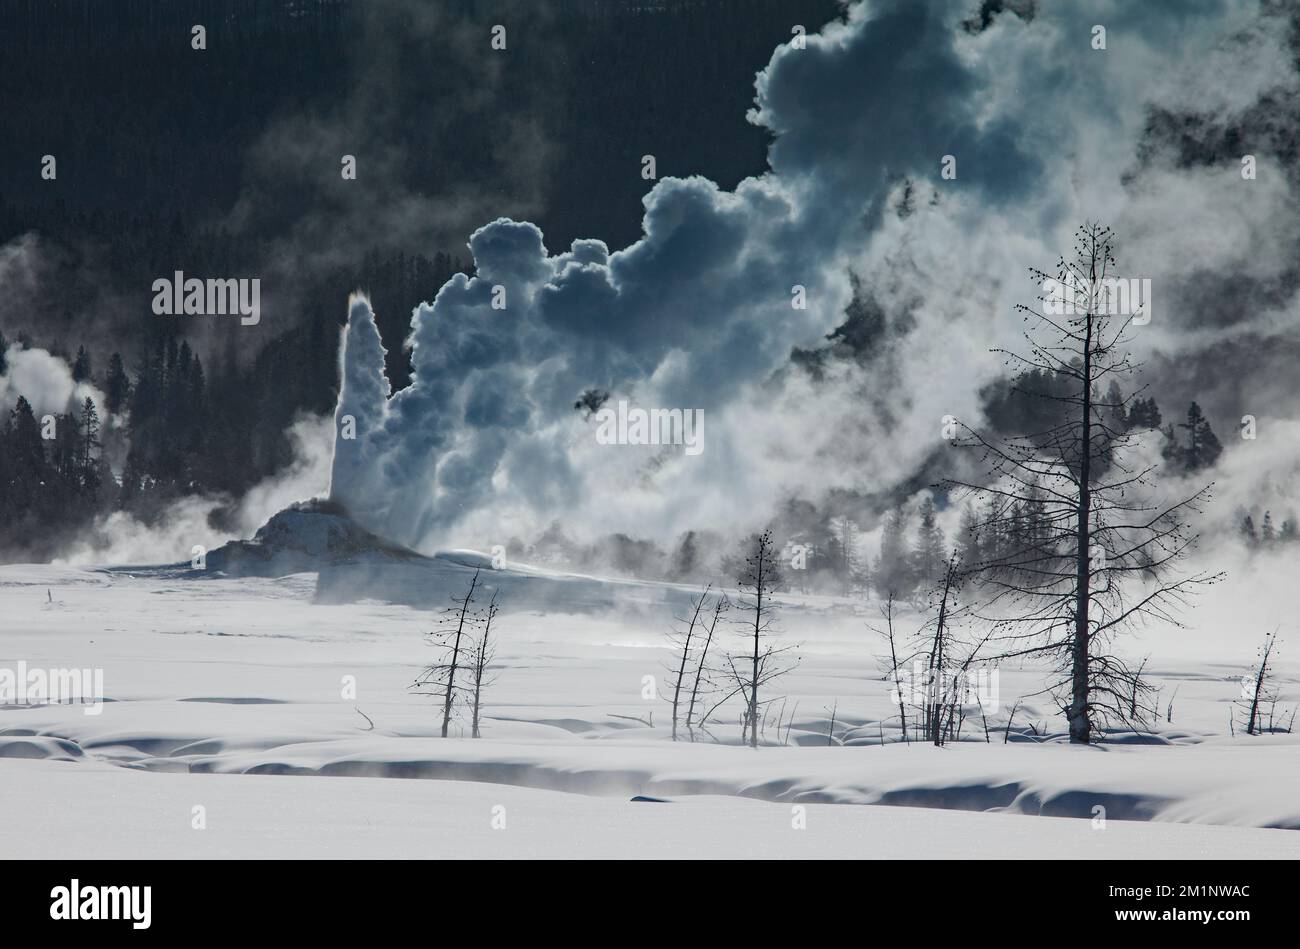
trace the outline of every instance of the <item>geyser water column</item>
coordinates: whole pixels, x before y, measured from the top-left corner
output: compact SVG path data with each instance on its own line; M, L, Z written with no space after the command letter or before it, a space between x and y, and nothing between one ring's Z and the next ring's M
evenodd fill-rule
M377 437L385 421L391 386L386 374L385 361L386 354L369 301L363 294L355 293L350 297L348 322L342 337L339 357L341 384L335 415L335 440L329 492L330 499L346 508L358 522L374 530L385 520L387 503L377 470L380 452Z

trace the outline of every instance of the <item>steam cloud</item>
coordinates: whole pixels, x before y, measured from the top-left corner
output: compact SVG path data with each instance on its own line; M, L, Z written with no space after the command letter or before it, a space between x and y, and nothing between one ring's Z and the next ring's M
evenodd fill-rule
M41 348L24 348L21 344L14 344L5 355L6 366L4 374L0 375L0 405L12 407L20 396L26 397L38 421L45 415L58 415L68 411L77 412L86 398L92 398L100 412L104 412L105 398L96 388L85 382L75 382L71 370L66 361Z
M1024 268L1051 265L1085 218L1114 224L1124 273L1153 279L1156 317L1139 339L1154 392L1193 393L1230 437L1242 411L1284 421L1296 414L1294 373L1252 380L1222 363L1225 351L1295 353L1297 265L1295 150L1300 18L1271 3L1202 1L1171 8L1116 2L1079 10L985 3L981 19L963 4L858 3L800 48L781 46L757 78L752 121L772 131L768 172L727 191L700 177L662 179L646 197L642 239L620 251L590 239L554 253L533 224L498 218L469 238L477 276L453 278L412 317L413 384L392 394L384 374L384 350L367 300L354 297L342 351L343 384L336 420L355 419L355 438L336 439L330 492L376 532L413 546L500 542L558 519L594 534L618 530L665 539L684 529L755 527L786 496L819 498L838 488L880 495L914 483L937 453L944 414L979 423L980 389L1004 371L989 345L1015 345L1020 325L1011 305L1034 299ZM694 458L673 447L601 446L574 401L591 387L644 407L703 409L708 420L704 452ZM817 377L791 367L792 347L818 347L850 302L849 273L857 274L882 316L863 359L830 359ZM1243 180L1240 159L1247 150L1257 155L1259 178ZM944 155L956 157L957 179L939 178ZM793 286L806 287L807 309L791 307ZM1091 46L1096 24L1107 27L1107 49ZM1283 462L1284 494L1293 491L1295 467ZM506 309L493 309L494 287L504 288ZM1169 400L1170 417L1187 404Z

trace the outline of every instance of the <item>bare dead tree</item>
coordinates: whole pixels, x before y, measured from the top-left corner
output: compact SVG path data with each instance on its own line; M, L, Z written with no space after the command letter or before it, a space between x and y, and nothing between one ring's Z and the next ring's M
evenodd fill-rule
M957 583L956 560L955 554L947 564L941 589L939 605L927 658L927 684L923 724L923 737L937 745L942 745L944 740L943 718L949 699L946 681L946 671L951 657L949 604Z
M1143 682L1143 673L1149 661L1150 656L1145 656L1135 671L1133 687L1131 688L1129 700L1130 704L1130 719L1138 720L1138 708L1140 696L1139 691L1138 684Z
M1178 574L1178 562L1197 542L1186 523L1208 498L1210 485L1176 501L1153 501L1155 464L1130 465L1126 459L1135 437L1123 420L1142 387L1123 395L1119 384L1141 368L1129 356L1130 328L1141 307L1124 306L1114 268L1111 230L1089 223L1078 229L1073 260L1059 259L1055 275L1031 268L1030 275L1044 287L1036 306L1018 306L1026 321L1024 354L1000 349L1015 377L1012 392L1024 399L1034 420L1015 435L976 431L963 424L956 444L979 452L987 480L948 479L949 489L989 499L987 516L976 528L983 535L1015 534L1021 542L963 567L989 594L982 615L996 625L1002 658L1044 657L1053 661L1057 675L1044 691L1054 694L1068 722L1071 742L1090 743L1095 731L1115 720L1128 725L1156 714L1147 700L1151 688L1114 651L1115 638L1133 624L1155 620L1182 626L1176 616L1190 594L1222 574Z
M1272 670L1272 661L1278 639L1278 628L1267 635L1259 650L1257 663L1251 678L1251 687L1245 703L1248 709L1246 731L1247 735L1258 735L1264 731L1261 716L1261 708L1264 702L1276 702L1276 695L1271 686Z
M671 709L671 740L676 741L678 733L679 712L683 688L687 675L687 669L697 628L701 626L701 613L705 606L711 586L707 586L692 603L689 619L678 617L674 620L677 625L669 634L670 642L676 647L678 654L668 671L672 688Z
M959 622L970 612L958 599L964 577L958 553L954 550L936 587L929 592L918 594L918 605L930 615L911 636L908 655L900 656L894 622L894 597L890 594L881 612L887 622L884 632L890 650L885 672L894 685L891 701L897 702L905 740L907 736L908 706L913 708L917 735L922 740L940 745L959 736L967 705L978 705L983 716L982 698L969 696L968 678L973 665L980 660L992 632L977 640L958 635ZM909 662L911 671L899 673Z
M788 745L790 733L792 729L794 719L798 708L799 702L796 700L792 709L789 717L786 721L784 736L782 740L782 745Z
M991 631L979 640L966 640L956 634L958 625L970 612L958 599L964 577L958 553L955 549L945 565L943 577L935 591L938 601L934 620L924 623L918 633L921 645L917 652L924 657L926 665L922 675L923 685L919 719L924 740L940 745L959 737L969 698L969 673L991 636ZM977 698L983 714L982 700Z
M885 629L882 631L874 627L869 627L875 632L885 638L889 648L888 665L886 673L892 682L898 705L902 740L909 742L907 723L906 701L900 680L899 670L902 663L911 662L915 657L915 653L904 657L900 660L898 652L894 626L895 608L895 597L891 590L887 595L886 602L880 609L882 617L885 622Z
M481 738L480 726L483 688L496 681L496 675L490 672L491 663L494 661L496 652L495 642L491 639L493 623L499 611L498 592L494 591L490 600L482 615L483 626L482 633L474 641L471 654L472 699L471 738Z
M707 684L708 656L719 622L730 607L730 600L723 594L718 594L714 599L712 609L699 659L696 664L685 721L686 728L693 742L694 740L693 724L695 711L700 694L701 683Z
M452 596L452 606L445 609L437 627L427 635L439 656L433 663L425 667L412 685L417 694L430 695L442 700L443 712L440 737L447 738L458 690L464 692L466 688L455 680L465 663L470 644L474 639L474 630L478 623L478 617L473 609L474 595L479 585L479 570L475 571L463 596Z
M1004 744L1009 743L1009 733L1015 714L1019 707L1019 700L1012 707L1009 713L1004 730Z
M739 610L748 615L740 621L747 644L745 652L727 656L727 668L730 679L737 685L731 694L741 694L746 706L741 722L749 731L748 744L755 749L758 745L759 717L764 705L772 700L759 698L762 688L791 670L786 658L794 646L773 646L775 610L772 594L780 579L776 562L777 554L770 530L752 537L747 545L748 551L743 572L738 583L740 595Z

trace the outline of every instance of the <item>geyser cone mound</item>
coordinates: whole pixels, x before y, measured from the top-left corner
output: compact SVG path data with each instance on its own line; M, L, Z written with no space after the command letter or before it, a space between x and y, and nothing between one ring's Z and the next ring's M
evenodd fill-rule
M231 575L281 576L291 573L318 570L323 566L362 563L403 562L424 559L414 551L380 537L357 524L341 505L323 498L293 504L273 516L247 541L233 541L207 554L207 569Z
M268 520L250 540L233 541L208 554L205 571L185 570L190 576L275 578L302 573L317 573L316 603L344 603L367 599L427 609L444 606L452 594L462 593L471 576L478 571L484 602L496 591L503 610L588 612L645 608L657 613L686 609L696 589L669 584L574 575L503 561L496 564L490 554L466 549L443 550L429 557L381 537L359 525L339 502L318 499L291 505Z

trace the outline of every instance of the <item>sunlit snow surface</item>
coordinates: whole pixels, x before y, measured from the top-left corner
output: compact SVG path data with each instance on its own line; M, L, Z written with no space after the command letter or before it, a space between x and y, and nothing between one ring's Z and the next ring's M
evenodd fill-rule
M76 705L0 708L0 836L12 856L673 856L1300 856L1300 825L1300 738L1229 736L1229 711L1254 654L1248 640L1184 651L1199 658L1174 661L1167 641L1137 644L1174 713L1157 727L1158 743L1079 748L1026 735L1028 725L1057 737L1063 725L1046 699L1026 699L1004 744L1009 704L1041 687L1042 673L1030 667L1000 670L1001 711L990 717L989 742L977 717L967 720L961 742L943 749L898 743L896 714L879 667L875 609L815 598L787 597L779 622L785 638L802 643L802 662L781 688L794 722L788 745L742 748L735 723L694 744L668 741L664 634L691 590L509 568L484 574L514 606L499 618L499 679L487 694L484 739L440 739L433 701L406 688L430 654L423 637L446 598L472 571L460 554L394 580L405 602L319 602L316 577L196 579L182 571L131 571L39 566L0 567L0 666L102 668L107 701L97 716ZM1294 667L1279 665L1282 704L1289 710L1298 697ZM369 573L355 595L391 595ZM657 677L660 700L642 698L645 676ZM205 807L207 829L191 828L194 806ZM826 741L831 706L837 709L833 746ZM355 676L356 699L343 697L347 676ZM740 634L731 626L721 637L736 649ZM630 801L636 795L670 799L669 804Z

